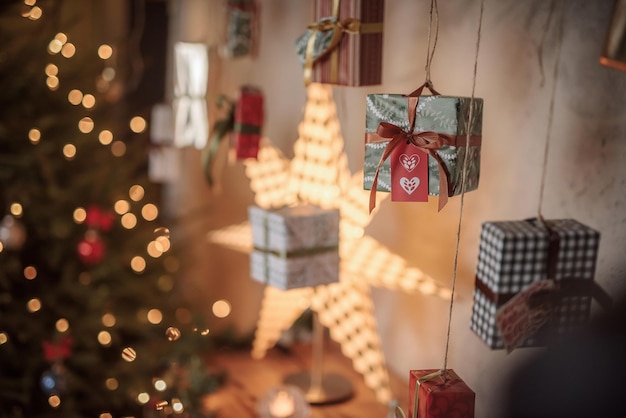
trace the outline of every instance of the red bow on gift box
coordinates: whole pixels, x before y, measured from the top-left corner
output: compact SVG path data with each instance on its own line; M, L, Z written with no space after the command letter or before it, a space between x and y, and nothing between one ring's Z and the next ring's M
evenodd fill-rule
M73 344L73 339L68 335L59 339L56 343L43 340L42 345L44 352L44 356L47 361L52 362L61 359L65 359L69 357L71 353L71 349Z

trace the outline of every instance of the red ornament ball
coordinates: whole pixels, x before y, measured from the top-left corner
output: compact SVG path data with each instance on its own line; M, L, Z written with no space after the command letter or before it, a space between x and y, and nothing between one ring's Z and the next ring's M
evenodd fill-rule
M84 264L91 265L99 264L104 258L106 251L105 244L96 231L91 230L86 232L84 239L79 242L77 248L78 256Z

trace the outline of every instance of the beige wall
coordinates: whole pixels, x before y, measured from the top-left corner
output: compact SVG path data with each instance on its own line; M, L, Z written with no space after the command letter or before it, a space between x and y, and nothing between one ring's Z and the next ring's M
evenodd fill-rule
M537 52L549 4L543 1L494 0L486 2L476 93L485 100L481 181L479 189L466 195L460 251L458 294L453 316L449 365L456 370L477 393L477 417L496 417L499 382L514 365L534 350L519 350L509 355L490 351L468 328L480 227L483 221L522 219L536 215L554 55L554 26L545 46L546 85L541 86ZM611 10L612 1L568 1L565 34L543 213L546 218L575 218L601 231L602 238L597 280L613 294L625 290L626 184L626 74L598 65ZM232 321L241 332L252 330L258 313L262 288L248 278L247 256L205 243L204 232L244 220L252 198L241 163L226 167L221 195L210 194L200 174L197 152L187 150L184 183L172 195L182 211L205 204L204 214L178 237L191 246L184 277L187 294L206 305L224 297L233 303ZM262 2L261 52L257 60L211 61L212 95L223 93L233 96L241 83L253 83L264 89L267 107L264 133L289 156L306 96L293 43L310 19L308 0L266 0ZM407 93L423 81L429 1L387 0L385 16L383 85L360 88L336 87L334 91L351 169L356 172L362 168L365 94L378 92ZM394 204L386 200L366 232L445 285L450 285L460 198L453 198L443 212L438 214L434 198L429 204ZM431 297L375 289L374 295L381 336L390 368L405 377L409 369L441 367L443 360L448 302ZM434 84L445 95L470 95L479 1L475 0L440 1L440 34L432 72ZM224 1L181 0L172 2L172 38L180 40L219 43Z

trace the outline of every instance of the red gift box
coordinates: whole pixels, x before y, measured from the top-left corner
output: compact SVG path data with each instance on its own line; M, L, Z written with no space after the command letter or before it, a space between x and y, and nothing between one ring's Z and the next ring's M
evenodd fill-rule
M343 33L340 41L337 47L314 63L310 81L314 82L352 86L363 86L381 84L382 60L384 0L313 0L314 19L316 22L333 15L333 8L338 11L338 16L334 16L340 23L350 19L357 19L359 23L358 33Z
M259 148L261 133L261 128L263 123L264 115L263 96L260 90L252 87L243 87L235 109L234 125L233 129L236 152L236 159L257 158Z
M417 418L474 418L475 394L452 369L448 369L444 371L433 369L427 370L410 370L409 393L410 404L409 409L409 417L413 417L414 408L417 408Z

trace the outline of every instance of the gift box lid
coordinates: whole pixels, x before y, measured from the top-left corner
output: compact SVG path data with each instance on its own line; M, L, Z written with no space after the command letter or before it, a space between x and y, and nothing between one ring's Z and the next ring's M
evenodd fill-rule
M493 293L512 293L519 292L528 285L538 280L546 279L549 241L549 231L535 220L485 222L482 226L476 279L482 281ZM560 280L571 278L593 280L600 235L597 231L573 219L547 220L548 225L558 236L559 240L556 264L556 276L551 279Z
M417 415L421 417L430 417L428 410L434 397L443 397L448 398L447 402L437 402L436 404L441 416L453 416L461 418L469 418L474 416L474 408L475 394L459 376L451 369L445 370L444 374L438 374L431 378L420 383L418 393L416 393L416 386L418 381L426 376L438 372L438 369L427 369L423 370L411 370L409 376L410 380L409 385L409 416L412 416L414 405L418 404L418 410L422 412L427 411L425 415ZM423 398L419 397L419 393L427 395ZM419 399L418 403L415 402Z
M471 99L467 97L441 96L420 96L416 112L414 132L431 131L452 135L465 135L467 131L467 121ZM391 123L405 130L409 129L408 112L408 101L407 96L400 94L368 94L366 101L366 132L376 132L380 122L386 122ZM480 135L482 131L482 119L483 99L474 97L474 106L472 130L472 135Z

